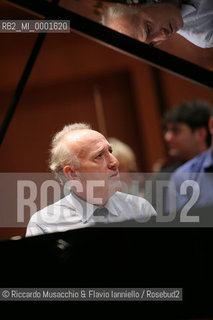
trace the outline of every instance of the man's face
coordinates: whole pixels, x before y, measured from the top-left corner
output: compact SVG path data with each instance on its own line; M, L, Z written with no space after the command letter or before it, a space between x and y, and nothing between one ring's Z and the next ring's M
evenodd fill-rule
M138 7L137 12L132 13L133 11L131 7L129 7L129 13L121 16L108 24L109 27L117 31L125 34L138 40L148 44L158 45L163 41L169 38L180 29L181 29L183 25L183 21L180 9L177 4L171 3L162 3L158 4L142 5Z
M190 127L184 123L175 122L173 123L169 123L167 124L164 136L168 149L168 154L172 157L177 158L177 160L187 161L193 157L197 154L197 134L196 130L192 131Z
M79 148L78 157L81 163L80 167L79 172L103 173L108 175L109 177L113 176L118 175L118 169L119 163L117 159L113 156L112 152L112 148L109 144L105 137L101 134L95 131L89 131L87 135L83 137L81 143L81 147Z
M81 183L83 188L83 192L80 196L90 202L92 197L101 198L105 199L103 203L111 196L120 188L119 175L119 169L118 171L119 164L118 160L113 156L112 152L112 148L107 141L103 135L98 132L91 130L81 130L75 141L71 141L72 149L77 155L80 162L80 167L75 170L75 174L77 178ZM90 186L91 190L89 190L88 182L91 183Z

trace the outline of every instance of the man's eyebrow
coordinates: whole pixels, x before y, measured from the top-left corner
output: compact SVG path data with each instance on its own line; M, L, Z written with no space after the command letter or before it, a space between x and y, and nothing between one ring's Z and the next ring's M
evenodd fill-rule
M92 152L92 156L93 156L100 153L104 151L105 147L103 146L101 146L101 147L97 149Z
M112 150L112 149L111 145L107 145L109 146L104 147L106 146L102 146L93 152L93 155L95 155L102 152L106 149L108 150L108 149Z

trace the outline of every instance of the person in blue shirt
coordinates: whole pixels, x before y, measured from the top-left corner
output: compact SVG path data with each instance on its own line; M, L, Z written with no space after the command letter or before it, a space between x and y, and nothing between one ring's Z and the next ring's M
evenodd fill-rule
M204 152L198 155L189 161L186 162L181 166L172 174L169 187L167 191L165 210L167 212L175 212L179 211L184 208L188 210L192 208L199 207L204 207L213 206L213 113L209 121L209 130L211 134L212 139L210 148Z
M190 101L184 101L168 110L165 114L163 118L164 139L166 144L168 156L168 160L165 159L165 165L161 167L160 171L165 172L173 172L179 166L195 157L197 155L207 150L211 143L211 136L208 129L209 118L213 109L212 105L202 100L194 100Z
M190 42L201 48L209 48L213 47L213 1L205 0L127 0L119 1L115 0L114 2L121 2L109 6L104 12L102 19L103 24L117 31L125 34L145 43L152 45L158 45L163 41L171 37L173 34L178 33Z
M151 175L152 185L152 205L156 208L157 203L161 203L161 208L163 208L165 204L166 188L161 194L162 188L161 181L169 181L172 174L176 169L185 163L208 149L211 144L211 135L208 129L209 119L213 110L213 106L205 101L201 100L195 100L193 101L184 101L168 110L165 114L163 118L164 139L167 147L167 157L164 159L160 159L155 163L158 164L158 169Z

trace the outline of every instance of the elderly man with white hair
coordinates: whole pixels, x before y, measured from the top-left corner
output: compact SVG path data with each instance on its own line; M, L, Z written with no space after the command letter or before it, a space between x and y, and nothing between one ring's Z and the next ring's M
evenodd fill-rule
M54 136L51 149L50 166L51 170L59 176L61 181L69 186L69 192L67 196L52 204L33 214L28 225L26 235L27 236L63 231L96 225L98 222L109 223L131 220L142 222L157 214L149 202L142 198L125 193L119 192L121 186L118 167L119 163L112 153L112 147L102 134L90 128L90 126L80 123L76 123L66 126Z
M115 2L115 4L110 5L105 11L102 18L102 23L107 26L117 31L139 40L150 45L158 45L163 41L169 38L174 34L177 33L195 45L201 48L209 48L213 47L213 1L205 0L119 0L121 1L113 0L108 2Z

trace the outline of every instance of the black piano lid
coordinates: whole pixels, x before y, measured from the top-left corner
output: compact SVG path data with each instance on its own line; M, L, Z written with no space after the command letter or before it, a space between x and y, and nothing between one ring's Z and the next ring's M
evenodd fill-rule
M151 47L143 43L108 28L100 24L71 11L61 7L54 3L42 0L7 0L7 1L22 7L40 15L44 17L47 16L51 19L59 19L70 20L70 28L75 31L96 39L106 45L108 45L132 56L140 60L145 61L156 67L170 72L191 81L205 86L209 88L213 88L213 72L190 62L172 55L156 48Z

